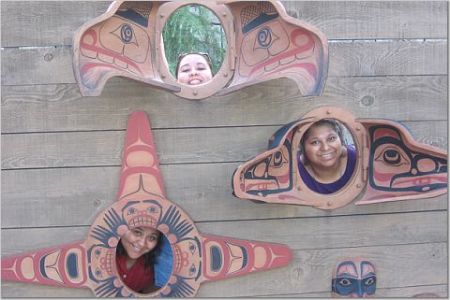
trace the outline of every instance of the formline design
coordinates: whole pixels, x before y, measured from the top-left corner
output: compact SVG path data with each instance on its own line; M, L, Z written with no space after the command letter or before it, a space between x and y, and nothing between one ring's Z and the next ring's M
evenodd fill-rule
M85 240L46 248L1 258L2 280L75 288L90 288L97 297L190 297L195 296L202 282L215 281L259 271L263 271L288 265L292 259L292 250L283 244L246 240L199 233L194 222L181 207L167 199L156 150L148 119L145 112L139 111L131 114L128 123L117 200L97 216L90 228ZM118 273L116 262L116 249L121 237L129 230L141 226L153 227L161 232L170 244L172 270L166 284L158 290L149 294L140 294L127 287L122 281Z
M311 206L326 210L342 207L355 200L356 205L370 204L383 202L429 198L447 193L448 168L447 163L447 151L415 141L408 129L398 122L385 119L370 119L356 118L351 112L339 107L323 106L312 110L299 119L285 125L275 132L269 140L268 150L240 165L233 174L232 185L234 195L239 198L262 202ZM345 186L330 194L323 194L312 190L305 182L299 171L302 137L311 125L320 120L334 119L346 127L350 135L357 153L354 170Z
M221 1L198 0L188 1L125 1L120 0L112 3L104 14L83 24L73 36L73 68L82 96L99 96L109 78L117 76L127 77L170 92L184 98L196 100L203 99L213 95L224 95L242 88L270 80L285 77L293 80L303 96L318 95L322 92L328 72L328 42L324 34L313 26L288 15L282 3L274 0L258 1L225 0ZM161 34L168 19L177 9L187 5L201 5L211 10L220 21L226 36L227 47L221 67L210 81L196 86L191 86L179 83L169 69L164 50L164 41Z

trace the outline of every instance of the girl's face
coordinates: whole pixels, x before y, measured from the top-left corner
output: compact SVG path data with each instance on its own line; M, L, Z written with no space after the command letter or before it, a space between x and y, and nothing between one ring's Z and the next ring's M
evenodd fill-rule
M127 231L122 237L121 241L124 248L128 255L132 259L136 259L145 254L153 250L157 245L160 233L158 230L152 228L144 227L137 227Z
M180 62L178 72L178 76L177 81L180 83L190 85L198 85L207 82L212 79L212 72L206 59L206 58L199 54L187 54Z
M314 126L310 128L309 135L305 141L304 148L306 157L313 167L326 168L337 166L339 164L342 153L342 143L337 133L328 125L320 125L318 126Z

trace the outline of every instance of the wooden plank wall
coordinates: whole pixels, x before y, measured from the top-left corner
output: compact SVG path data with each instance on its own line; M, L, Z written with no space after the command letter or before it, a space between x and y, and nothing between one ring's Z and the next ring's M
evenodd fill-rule
M96 215L113 202L117 191L125 127L128 115L135 110L145 110L150 117L169 199L182 206L193 218L201 232L248 239L287 243L294 251L293 263L284 268L202 285L198 297L242 296L275 297L330 297L331 271L337 260L344 256L366 256L378 269L377 295L381 297L408 297L430 291L444 297L448 295L448 268L447 195L426 199L360 206L351 205L329 212L298 206L257 204L232 197L230 183L232 173L238 165L266 149L268 139L279 126L294 120L319 105L338 105L351 111L358 117L388 118L406 124L417 141L448 149L447 23L448 5L447 1L375 1L359 2L283 1L288 13L321 29L329 39L329 74L323 95L316 97L302 97L289 79L276 80L243 89L232 94L197 102L185 100L129 79L115 78L108 82L100 97L81 97L72 72L72 34L80 25L104 12L111 2L1 1L1 85L2 168L1 197L1 243L2 256L83 239ZM93 294L87 289L70 289L2 282L2 297L89 297Z

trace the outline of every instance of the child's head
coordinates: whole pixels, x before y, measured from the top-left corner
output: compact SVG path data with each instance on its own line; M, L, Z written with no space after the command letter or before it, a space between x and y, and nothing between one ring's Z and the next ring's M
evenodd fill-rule
M181 54L178 59L178 63L176 68L176 72L177 82L180 83L190 85L197 85L208 82L212 79L212 65L210 57L205 53L197 52L199 53L193 53Z

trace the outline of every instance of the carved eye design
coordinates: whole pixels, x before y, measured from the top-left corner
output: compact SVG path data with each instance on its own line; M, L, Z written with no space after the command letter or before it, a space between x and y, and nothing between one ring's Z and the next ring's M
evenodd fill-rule
M121 40L125 43L129 43L133 40L134 34L132 27L127 24L123 24L120 29L121 30L120 32Z
M156 207L152 206L147 209L149 213L156 213L158 211Z
M374 277L369 277L371 278L366 279L364 282L365 285L368 286L375 284L375 280L376 281Z
M96 255L97 257L101 255L101 251L98 249L96 249L94 253L95 253L95 257Z
M194 264L193 263L189 269L189 275L191 276L195 274L196 272L196 268Z
M389 149L383 153L383 157L384 161L390 164L397 164L401 161L401 157L399 152L393 149Z
M404 164L408 162L408 159L404 156L402 152L397 149L393 148L385 148L378 156L375 160L384 162L385 163L392 166L398 166Z
M136 213L136 209L132 207L130 207L127 212L129 216L130 215L131 215Z
M189 244L189 248L188 248L192 255L193 253L194 255L194 251L195 252L197 248L196 245L190 242Z
M266 27L264 28L263 28L258 32L257 39L258 43L261 47L266 48L270 47L272 43L272 33L270 29L271 28Z
M274 158L273 165L277 167L281 166L283 162L283 156L281 151L277 151L273 156Z
M253 168L248 170L245 172L245 175L241 175L243 178L241 178L241 180L244 178L253 178L254 177L253 172Z
M350 280L346 278L343 278L339 280L339 284L343 286L349 286L351 285L351 281Z
M122 24L114 31L111 33L113 34L119 38L124 44L130 44L132 43L137 44L135 34L133 28L129 24L125 23L123 24Z
M102 271L101 270L97 268L95 271L96 278L97 277L102 277Z

